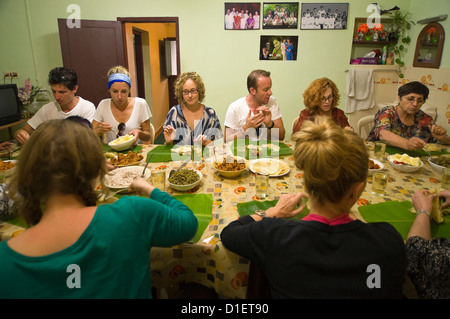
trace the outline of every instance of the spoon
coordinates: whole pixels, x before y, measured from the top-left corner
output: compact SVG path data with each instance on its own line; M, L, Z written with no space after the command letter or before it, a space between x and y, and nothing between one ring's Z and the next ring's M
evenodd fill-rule
M147 158L146 164L142 172L141 177L141 178L145 177L145 171L149 163L151 158L152 158L153 154L152 152Z
M172 169L169 174L169 178L170 177L175 173L177 172L187 164L191 159L189 156L180 166L181 167L179 167L175 170Z

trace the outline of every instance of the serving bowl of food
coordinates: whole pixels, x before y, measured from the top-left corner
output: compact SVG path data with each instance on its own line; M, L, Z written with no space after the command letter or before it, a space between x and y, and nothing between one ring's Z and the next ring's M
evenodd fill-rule
M6 178L14 174L15 170L16 170L17 160L3 160L5 161L0 161L0 173L4 173Z
M105 174L105 179L104 183L106 187L113 191L123 190L125 193L133 180L140 178L144 168L141 166L126 166L124 167L118 168L111 171L106 175ZM151 174L150 170L146 170L144 174L144 179L148 179Z
M201 183L202 175L200 171L192 169L182 169L175 172L168 177L168 182L171 187L176 190L181 191L188 191L194 188Z
M412 157L406 154L401 154L403 155L396 153L398 154L388 156L387 158L390 165L394 168L402 172L411 173L411 172L415 172L421 169L424 165L422 161L421 161L419 157Z
M111 164L118 167L130 166L135 165L139 165L143 159L143 155L141 153L137 152L127 151L129 152L125 154L123 153L118 153L117 155L109 157L110 164Z
M438 156L432 156L428 158L428 161L433 170L434 170L438 173L441 174L444 169L449 168L450 168L450 156L446 155L440 155Z
M383 168L384 170L384 165L379 161L378 160L369 158L368 172L371 176L373 173L381 171Z
M248 169L248 162L245 158L241 157L233 156L225 156L220 158L220 160L214 160L213 165L214 169L222 176L228 178L233 178L239 176Z
M131 148L134 143L136 139L134 135L132 135L126 134L128 135L121 136L118 138L108 143L108 144L113 150L118 151L122 151Z

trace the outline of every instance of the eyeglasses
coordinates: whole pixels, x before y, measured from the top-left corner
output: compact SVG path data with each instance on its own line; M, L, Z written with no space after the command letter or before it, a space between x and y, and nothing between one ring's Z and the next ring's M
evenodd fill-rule
M183 95L187 95L191 94L193 95L198 93L198 91L195 87L195 89L187 90L183 90Z
M321 102L325 103L326 101L330 101L330 102L332 101L334 97L332 95L328 97L322 97Z
M419 98L420 99L416 99L413 97L407 97L406 100L411 104L413 104L415 102L420 105L424 103L424 100Z
M120 123L118 126L118 131L117 138L121 136L122 136L126 135L124 134L126 127L125 123Z

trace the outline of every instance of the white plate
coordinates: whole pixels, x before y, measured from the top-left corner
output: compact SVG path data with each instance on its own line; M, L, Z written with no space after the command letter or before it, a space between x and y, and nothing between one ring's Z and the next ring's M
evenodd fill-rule
M370 158L370 160L371 160L381 168L377 169L368 169L368 172L369 176L376 172L378 172L382 170L383 168L384 170L384 165L379 161L375 159Z
M105 177L105 186L113 190L117 190L123 188L128 188L131 183L134 179L140 178L141 175L144 168L143 166L127 166L125 167L118 168L108 173ZM150 177L151 173L150 169L146 169L144 178L147 179ZM119 179L124 181L124 183L117 184L113 183L114 179ZM125 178L124 179L125 175L132 175ZM135 178L128 178L133 177Z
M255 163L263 161L274 161L279 162L289 167L288 170L281 174L277 175L269 175L269 177L278 177L283 176L289 173L290 171L289 163L288 165L286 162L277 159L261 158L263 159L259 159L251 160L249 163L249 169L254 173L258 173L254 170L253 166Z
M394 162L390 159L394 158L393 155L391 155L387 157L389 164L394 168L402 172L410 173L415 172L419 170L423 167L423 163L424 162L420 161L420 166L416 166L400 164L392 163Z

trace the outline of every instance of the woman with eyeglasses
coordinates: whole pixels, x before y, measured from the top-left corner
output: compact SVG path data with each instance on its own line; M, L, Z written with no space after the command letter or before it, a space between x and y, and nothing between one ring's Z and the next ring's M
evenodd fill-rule
M224 137L219 120L214 109L208 107L201 103L205 97L205 87L202 79L196 72L188 72L180 75L175 83L175 95L180 103L170 109L163 127L163 132L166 144L189 145L194 145L194 143L200 143L204 146L215 140Z
M426 143L433 143L450 144L450 139L447 135L447 130L441 126L435 124L434 119L420 109L427 99L429 94L429 90L427 86L417 81L413 81L401 86L398 90L398 104L395 106L387 106L379 110L374 117L374 125L367 139L371 141L381 140L386 142L387 144L407 150L418 150L423 148Z
M304 121L307 120L314 121L316 116L325 116L329 117L342 128L351 130L353 131L343 110L337 108L340 99L340 95L336 83L325 77L314 80L305 91L303 94L305 109L301 111L297 122L293 128L293 133L299 131Z
M129 134L135 136L137 141L141 141L145 143L153 143L152 136L150 132L150 120L151 114L150 109L145 99L137 97L130 97L131 80L128 70L122 66L115 66L110 69L107 74L108 80L107 86L112 98L105 99L100 102L98 106L92 123L94 132L101 137L106 134L106 142L108 143L116 139L121 136Z

